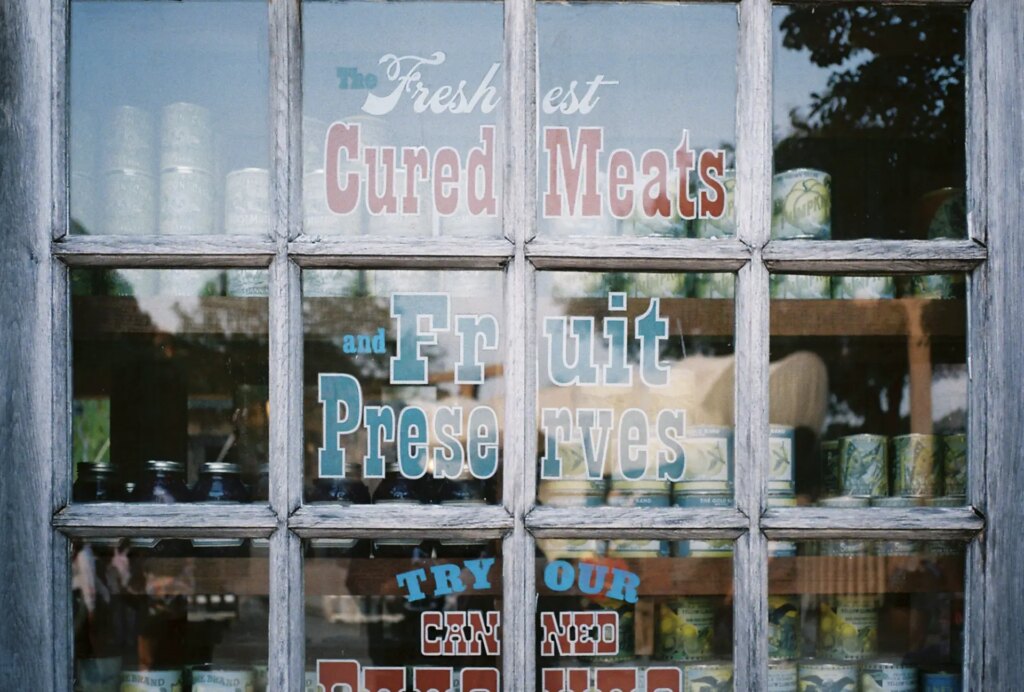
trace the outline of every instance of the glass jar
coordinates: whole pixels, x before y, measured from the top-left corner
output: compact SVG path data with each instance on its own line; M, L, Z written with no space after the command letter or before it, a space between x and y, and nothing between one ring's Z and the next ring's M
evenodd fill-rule
M336 503L344 506L358 504L371 504L371 496L365 484L358 478L360 470L359 464L345 464L345 478L318 478L313 481L313 489L310 495L310 502L321 503ZM314 538L308 542L307 556L312 557L368 558L371 551L369 539L343 538Z
M123 497L120 486L115 482L116 470L111 464L92 462L79 462L77 466L77 477L73 486L72 497L74 502L110 502L121 501Z
M386 476L377 487L372 498L373 504L421 504L427 501L424 496L421 485L418 481L406 478L401 473L397 461L388 461L385 470ZM373 540L373 552L376 557L395 558L430 557L431 546L429 542L403 538L386 538Z
M241 480L240 469L236 463L210 462L202 465L199 479L193 489L192 494L193 501L200 502L250 502L249 491Z
M169 504L190 501L190 493L185 482L184 467L180 462L161 460L151 460L146 462L146 471L140 482L135 485L130 497L131 502L151 502Z

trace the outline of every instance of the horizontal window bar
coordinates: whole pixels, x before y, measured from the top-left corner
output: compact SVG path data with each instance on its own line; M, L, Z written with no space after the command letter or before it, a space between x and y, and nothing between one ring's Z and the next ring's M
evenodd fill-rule
M276 243L268 238L257 236L219 236L70 236L51 244L53 254L72 266L154 267L173 265L183 267L268 267L276 251Z
M512 530L514 523L510 514L501 506L464 507L420 505L364 505L310 504L300 508L289 518L288 527L301 537L374 537L435 535L447 537L481 537L499 538Z
M526 517L526 526L536 537L577 538L736 538L750 526L749 518L737 510L724 508L716 509L603 507L564 508L539 506L533 509Z
M470 268L485 269L501 267L509 261L514 253L514 245L505 239L454 239L417 238L374 240L336 238L316 240L301 237L288 245L289 256L302 267L390 267L415 268Z
M554 240L535 239L526 245L526 255L538 269L576 269L595 270L612 269L649 271L654 270L679 271L736 271L750 259L751 253L747 245L735 240L683 239L637 237L633 238L575 238Z
M939 508L923 507L901 508L826 509L814 507L768 509L763 516L760 525L765 534L771 539L805 539L856 538L885 540L894 538L930 540L947 539L970 539L984 529L984 518L972 507L954 508Z
M987 248L973 240L920 240L904 241L863 239L848 241L781 240L768 242L761 255L770 271L821 272L852 274L861 273L932 273L950 271L969 271L987 259Z
M267 505L239 505L194 503L177 505L109 503L92 503L68 506L53 516L52 525L69 536L82 536L132 537L141 536L162 538L219 537L268 537L278 525L276 516Z

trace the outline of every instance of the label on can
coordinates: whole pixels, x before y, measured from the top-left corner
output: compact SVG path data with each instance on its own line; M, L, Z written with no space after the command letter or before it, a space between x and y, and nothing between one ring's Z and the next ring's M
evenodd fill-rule
M252 671L244 670L229 669L227 670L197 670L192 672L192 692L253 692L254 687Z
M773 176L772 192L773 200L772 227L772 237L778 239L804 238L809 239L829 239L831 235L831 179L829 175L821 171L803 168L782 172Z
M892 276L844 276L832 278L832 297L836 299L892 299L895 295L895 282Z
M212 178L208 172L199 169L185 168L174 168L161 171L160 182L159 233L175 235L186 234L209 234L214 232L214 194Z
M615 507L655 507L662 508L670 506L670 484L666 482L662 487L656 490L627 490L617 486L614 481L607 497L607 505Z
M942 459L944 482L944 495L966 495L967 485L967 440L964 434L942 436Z
M916 275L911 278L911 289L913 296L932 299L954 299L962 291L964 282L962 275Z
M562 507L593 507L605 505L605 483L603 479L598 481L579 481L545 480L540 481L538 485L538 499L543 505Z
M871 661L863 664L861 668L861 686L862 692L917 692L917 669L913 667L894 662Z
M732 507L734 501L731 493L725 492L691 492L682 491L673 493L672 504L677 507L692 508Z
M195 167L211 170L213 161L213 130L211 112L204 107L193 103L177 102L163 107L161 122L161 151L160 162L161 168L178 167Z
M731 691L733 687L733 677L734 671L732 662L709 662L689 665L685 666L683 673L684 681L684 692L710 692Z
M720 426L696 426L689 429L687 437L680 440L684 450L686 462L683 478L673 484L673 489L676 493L691 490L720 490L731 487L732 482L733 440L733 432L731 428Z
M935 496L940 494L942 489L941 467L939 455L938 437L934 435L910 434L892 438L893 454L893 471L894 493L903 496Z
M659 639L659 654L667 660L682 661L704 660L711 657L713 650L713 636L715 613L715 600L709 597L684 597L667 601L659 605L658 625Z
M799 617L800 609L798 596L768 596L768 635L769 657L781 659L796 659L799 655Z
M125 169L106 172L104 179L104 211L101 232L109 234L124 235L152 235L156 232L157 212L157 188L155 180L150 174L139 171Z
M771 425L770 431L769 447L770 451L769 492L783 491L791 491L795 489L794 468L794 451L795 429L791 426Z
M231 269L226 272L227 284L227 292L229 296L242 297L267 297L269 293L269 275L266 270L258 269Z
M767 692L794 692L798 686L798 671L796 661L782 661L774 660L769 662L767 684Z
M826 656L839 660L862 660L875 654L877 649L878 604L876 597L865 595L838 595L830 602L822 602L820 606L819 631L819 650Z
M857 667L853 665L813 661L801 661L799 665L799 692L857 692Z
M225 212L224 225L226 234L268 234L270 230L269 175L266 169L250 168L233 171L228 174L225 181Z
M871 545L863 540L849 539L834 539L821 542L821 555L826 556L848 556L869 555L871 551Z
M121 674L120 692L182 692L182 672L178 670L164 670L162 671L126 671Z
M841 480L843 493L850 496L875 497L888 495L888 470L887 437L878 435L861 434L840 438Z

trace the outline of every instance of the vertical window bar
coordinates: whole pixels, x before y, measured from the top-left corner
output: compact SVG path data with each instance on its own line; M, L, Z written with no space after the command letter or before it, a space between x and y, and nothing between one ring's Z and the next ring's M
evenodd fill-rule
M53 299L51 322L52 390L51 469L52 473L51 514L55 513L70 503L72 484L71 444L71 380L69 268L60 260L51 257L51 288ZM71 598L70 541L57 531L53 531L52 546L52 599L53 605L55 690L69 689L73 674L73 619ZM54 175L55 184L65 185L67 178ZM61 187L56 187L55 198L61 197Z
M772 158L771 61L771 0L742 0L739 6L739 39L737 114L737 214L739 239L752 248L751 262L739 270L736 291L735 487L737 507L750 518L750 529L738 539L734 556L734 634L735 688L744 690L765 689L767 674L767 541L760 529L760 518L764 504L766 467L768 454L768 274L760 253L769 238Z
M985 14L986 0L974 0L968 11L966 50L967 70L967 128L966 139L968 207L968 229L970 238L985 244L987 240L985 193L985 183L987 167L986 144L987 94L985 72L986 57L985 38L986 27Z
M69 195L70 164L69 157L69 134L68 79L70 16L70 0L52 0L51 44L52 78L53 87L50 116L52 125L51 140L53 162L51 172L53 193L52 218L52 238L59 241L68 235L70 222L69 209L70 204Z

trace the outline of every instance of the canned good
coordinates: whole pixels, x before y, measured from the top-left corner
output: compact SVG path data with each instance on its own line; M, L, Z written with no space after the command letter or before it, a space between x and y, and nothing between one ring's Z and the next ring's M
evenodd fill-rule
M850 664L813 659L804 659L799 662L799 692L857 692L857 666Z
M192 675L192 692L253 692L254 688L253 674L250 670L236 669L211 669L209 670L193 670Z
M212 117L209 110L197 104L182 102L168 104L162 109L161 126L161 147L160 166L161 170L180 167L213 170L213 153L214 149Z
M768 668L767 687L767 692L795 692L798 688L798 669L796 661L786 660L770 660Z
M212 178L207 171L196 168L179 167L163 169L160 178L160 204L158 228L161 234L177 235L186 234L213 234L215 221L214 208L214 194Z
M696 661L709 659L713 651L713 638L716 600L710 597L697 596L672 599L658 605L658 647L659 655L667 660L678 661Z
M607 505L617 507L655 507L662 508L670 506L671 488L671 483L667 481L650 481L644 480L638 481L618 480L612 479L607 499Z
M839 539L835 540L821 541L819 545L819 551L821 555L830 556L845 556L868 555L871 551L871 545L863 540L849 539ZM824 498L818 501L818 506L825 508L837 508L841 509L858 508L864 508L869 506L869 499L864 497L841 496L832 498Z
M686 462L683 478L672 485L673 493L682 494L695 490L720 491L731 491L733 479L733 429L725 426L692 426L687 429L687 436L680 440L684 449Z
M594 660L598 662L609 662L628 661L634 658L636 646L636 614L634 605L626 602L613 599L582 599L581 603L585 610L613 611L618 613L618 620L619 628L618 635L619 649L617 655L595 657Z
M896 660L875 660L863 663L861 667L861 686L862 692L917 692L917 669Z
M693 222L694 238L727 238L736 236L735 198L736 178L735 169L726 169L720 181L724 189L725 203L723 215L717 218L699 218ZM701 189L708 189L702 183Z
M894 493L903 496L934 496L940 494L942 487L942 470L938 435L910 434L892 438L892 465Z
M822 489L824 497L832 497L841 495L842 491L841 472L841 466L838 440L828 440L821 443L820 450Z
M732 493L713 491L692 491L688 492L674 492L672 498L672 505L677 507L692 508L732 507L734 502Z
M121 679L122 661L121 657L106 657L104 658L86 658L77 660L76 665L77 672L74 689L78 692L118 692Z
M967 449L967 439L965 434L955 434L942 436L942 460L944 484L944 493L949 496L966 495L967 485L967 468L968 464Z
M844 494L852 496L878 497L888 495L888 439L883 435L859 434L840 438L841 485Z
M910 540L891 540L887 541L880 541L874 544L875 554L879 556L902 556L913 555L918 552L918 543ZM885 498L872 498L870 503L872 507L895 508L904 508L918 506L917 498L905 497L887 497Z
M593 481L557 480L543 480L538 483L538 498L541 504L559 507L595 507L605 505L606 483L604 479Z
M366 220L363 205L357 205L352 211L345 214L337 214L329 208L327 200L325 171L321 169L307 172L303 178L303 232L308 235L362 235Z
M829 239L831 235L831 177L826 173L814 169L801 168L778 173L773 178L772 192L773 200L772 227L772 238L781 239Z
M686 665L683 672L684 683L683 688L684 692L731 692L733 687L734 668L732 662L722 661Z
M735 276L730 273L698 273L692 275L693 297L704 299L733 299L735 294Z
M792 493L795 489L795 475L794 452L795 428L791 426L771 425L769 444L770 453L769 488L769 493L782 491Z
M108 234L123 235L153 235L156 231L156 210L157 204L155 179L148 173L134 169L119 169L106 172L104 179L104 197L103 232Z
M607 542L595 539L538 539L537 544L547 560L566 559L578 559L604 556L607 552Z
M933 672L922 674L922 692L960 692L962 688L961 685L961 677L959 673L939 672Z
M269 234L271 225L270 220L270 186L269 171L261 168L248 168L233 171L226 176L225 185L225 234Z
M878 601L875 596L865 595L837 595L831 599L822 601L820 607L818 652L836 660L861 660L873 656L877 651Z
M800 625L799 621L800 607L799 597L794 595L786 596L768 596L768 642L769 658L792 660L798 658L800 651Z
M133 170L148 174L154 170L154 127L152 115L146 110L134 106L125 105L113 108L104 140L103 168L107 171L118 170Z
M133 670L121 672L120 692L182 692L183 687L181 670Z
M832 278L832 297L836 299L889 299L895 297L895 282L892 276L842 276Z
M831 295L831 285L829 276L784 274L772 274L770 285L770 297L776 299L829 299Z

